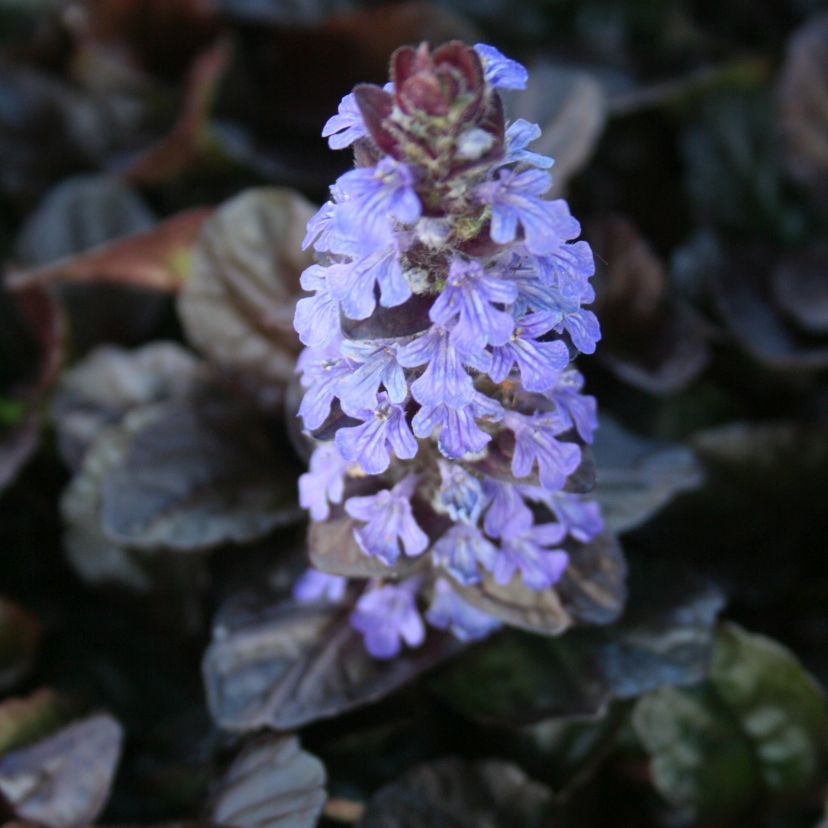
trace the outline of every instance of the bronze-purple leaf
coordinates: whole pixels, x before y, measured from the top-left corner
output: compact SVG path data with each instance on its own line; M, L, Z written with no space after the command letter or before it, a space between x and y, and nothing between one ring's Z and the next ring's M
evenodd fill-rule
M20 286L51 284L76 284L101 283L164 292L177 292L188 275L195 241L200 228L210 213L210 208L195 208L178 214L148 229L91 248L33 270L15 275L13 285Z
M208 809L211 818L216 824L238 828L314 828L324 806L326 776L324 766L316 757L302 750L296 736L269 735L248 744L234 760L218 784Z
M823 243L810 246L794 253L782 260L771 275L771 289L776 302L785 315L795 323L805 334L816 335L828 335L828 276L828 245Z
M388 566L377 558L364 552L354 537L354 530L359 524L352 518L340 511L333 514L327 521L311 521L308 534L308 552L311 562L315 568L328 573L355 578L387 577L392 578L404 577L419 567L421 558L409 558L402 553L393 566Z
M776 258L773 253L763 246L725 248L722 252L718 264L711 273L714 299L721 314L738 343L758 361L774 368L804 371L821 369L828 365L828 342L805 335L774 306L771 284L771 274Z
M458 592L467 602L511 626L546 635L560 635L573 623L573 619L562 603L559 595L555 589L533 590L526 587L517 574L510 583L503 585L498 584L488 575L480 583L458 588Z
M88 447L104 427L119 423L129 411L140 406L170 398L188 396L206 379L204 366L189 352L176 343L159 341L134 350L128 350L113 346L101 346L59 377L52 400L51 415L57 431L59 447L64 460L72 469L77 470Z
M129 435L121 462L105 474L101 482L101 525L108 538L116 543L135 548L201 551L226 543L242 543L263 537L276 527L299 520L301 513L295 503L291 475L285 475L284 463L271 444L265 429L252 412L228 398L210 392L190 398L173 400L137 409L123 423Z
M214 364L259 389L262 402L271 404L281 398L284 386L294 375L296 357L301 347L293 326L295 303L301 295L299 275L313 260L312 251L302 252L300 248L307 221L313 213L314 207L297 192L286 188L263 188L250 190L223 204L204 225L195 251L192 276L186 283L177 305L188 340Z
M591 624L608 624L616 620L624 608L627 596L627 567L623 553L616 537L607 531L586 543L573 542L566 545L569 556L569 562L555 590L567 612L576 623Z
M603 339L598 356L619 379L652 394L668 394L684 388L698 376L708 363L710 354L705 330L696 314L687 306L674 301L670 296L666 268L636 227L624 217L613 215L595 223L589 234L596 253L595 312L601 320Z
M92 823L101 811L107 799L121 752L122 728L111 716L99 714L69 725L51 736L24 748L7 753L0 760L0 793L10 805L18 818L28 820L50 828L81 828Z
M461 645L451 636L430 630L425 644L416 649L406 651L392 661L379 661L368 655L361 637L350 625L348 610L338 605L298 603L283 600L257 615L247 613L232 615L217 621L212 642L205 655L203 669L210 711L219 726L229 730L249 731L263 727L289 730L363 706L386 696L459 650Z

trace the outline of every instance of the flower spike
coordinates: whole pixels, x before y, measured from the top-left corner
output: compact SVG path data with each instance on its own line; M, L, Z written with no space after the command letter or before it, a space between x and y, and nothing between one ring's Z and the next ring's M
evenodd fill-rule
M300 499L314 523L343 527L367 575L350 617L371 656L386 660L427 641L429 626L465 641L478 640L512 619L492 602L474 599L483 590L519 590L525 596L552 589L567 571L572 550L604 531L599 508L570 485L597 424L594 398L582 394L583 378L570 364L578 352L592 353L601 335L596 317L582 306L592 301L592 254L564 200L546 200L553 160L530 150L541 129L521 119L507 124L497 89L525 89L527 69L489 45L451 42L432 50L428 44L398 49L391 59L391 82L384 87L362 84L344 98L321 132L333 149L353 147L356 166L334 182L329 200L309 222L304 244L317 252L317 261L301 278L308 295L297 304L295 326L305 347L298 364L304 395L299 411L307 432L319 435L308 473L300 479ZM310 571L297 583L296 600L343 600L359 591L332 566L330 574Z

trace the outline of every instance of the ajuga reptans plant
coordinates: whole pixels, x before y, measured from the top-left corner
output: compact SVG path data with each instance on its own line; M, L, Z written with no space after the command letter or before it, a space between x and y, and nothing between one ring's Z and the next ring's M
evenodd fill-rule
M541 134L538 126L519 119L507 125L497 89L524 89L527 70L490 46L452 42L431 51L428 45L399 48L391 59L391 81L384 88L363 84L345 97L323 131L333 149L353 148L356 165L331 187L331 198L309 222L304 245L314 247L319 261L304 272L301 286L312 295L299 301L294 324L305 347L297 365L305 391L299 413L316 444L308 472L300 480L300 499L314 522L347 521L348 540L376 564L376 577L365 578L351 620L373 657L390 658L425 641L427 623L468 641L485 636L502 622L469 600L469 590L484 579L501 586L516 582L531 591L550 590L566 570L568 541L587 542L603 530L599 508L567 485L596 426L595 400L581 393L583 378L570 364L577 352L592 353L601 334L595 315L581 306L592 301L593 254L563 199L545 200L553 161L527 148ZM295 586L297 600L341 600L349 586L345 577L310 569Z

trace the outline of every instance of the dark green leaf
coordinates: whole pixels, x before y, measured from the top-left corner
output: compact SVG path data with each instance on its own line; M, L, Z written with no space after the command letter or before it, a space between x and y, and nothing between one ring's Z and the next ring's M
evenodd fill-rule
M828 706L825 695L792 654L776 642L731 625L723 627L717 636L709 679L703 686L690 689L663 688L637 702L634 720L638 736L651 756L655 784L667 799L693 814L732 814L764 797L788 797L805 792L816 780L825 759L828 734Z
M509 825L536 828L547 825L552 805L551 790L531 779L515 764L496 760L468 762L458 758L444 758L413 768L396 781L379 790L369 803L366 812L357 824L358 828L490 828Z
M33 742L56 730L64 721L66 710L63 702L51 689L45 688L34 692L30 695L22 698L10 698L0 702L0 755Z
M487 721L528 723L556 717L589 716L601 713L612 698L632 698L660 686L695 683L705 675L710 654L713 623L723 601L718 591L671 565L649 565L642 561L632 568L631 596L624 615L615 625L604 628L576 627L554 640L511 631L504 632L468 652L435 679L435 686L441 696L465 713Z

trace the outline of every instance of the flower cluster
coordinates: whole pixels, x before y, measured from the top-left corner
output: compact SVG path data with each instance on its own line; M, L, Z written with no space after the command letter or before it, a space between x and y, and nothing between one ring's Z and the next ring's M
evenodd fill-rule
M466 641L483 637L501 622L475 605L475 588L485 582L533 591L551 589L567 569L571 542L587 542L603 530L598 507L567 486L596 427L595 400L581 393L582 377L570 364L577 352L592 353L601 334L596 317L582 306L592 301L593 256L564 200L545 200L552 160L528 149L541 130L521 119L507 125L497 88L525 88L527 70L490 46L451 42L432 51L427 46L399 48L392 58L392 80L383 88L363 84L346 96L322 132L334 150L353 146L357 165L331 186L331 198L310 221L304 244L315 249L318 261L302 275L302 287L311 295L298 301L295 325L305 349L297 363L305 391L299 413L317 444L308 472L300 480L300 499L315 521L348 520L361 553L383 567L384 576L366 580L351 619L373 657L388 658L425 641L425 621ZM343 576L310 570L295 587L297 600L343 600L347 585Z

